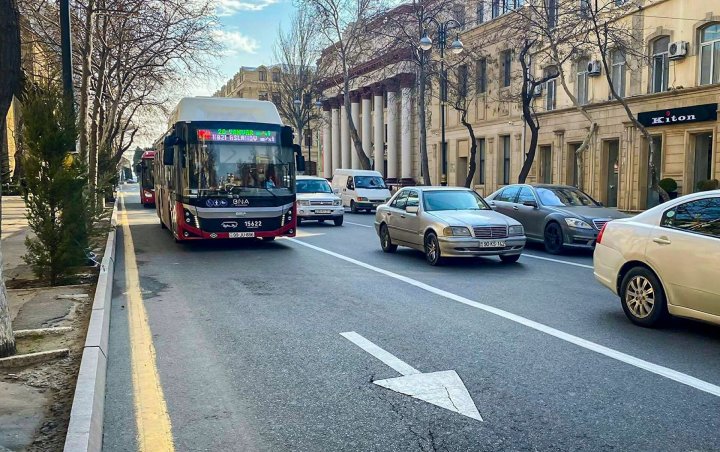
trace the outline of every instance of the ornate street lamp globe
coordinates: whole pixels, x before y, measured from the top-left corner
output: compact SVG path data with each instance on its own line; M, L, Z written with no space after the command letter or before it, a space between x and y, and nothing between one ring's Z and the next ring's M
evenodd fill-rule
M427 34L426 32L420 40L419 44L420 48L424 51L429 51L432 47L432 41Z
M452 42L450 46L450 50L456 55L462 53L462 52L464 48L463 44L460 40L459 37L455 37L457 38Z

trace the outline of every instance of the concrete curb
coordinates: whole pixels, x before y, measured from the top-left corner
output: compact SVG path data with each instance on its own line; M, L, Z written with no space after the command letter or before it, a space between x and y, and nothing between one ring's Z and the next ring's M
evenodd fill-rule
M101 264L84 348L74 396L64 450L70 452L100 451L102 449L106 371L108 356L108 344L115 256L116 250L116 230L118 211L118 201L116 200L111 218L112 229L108 235L105 251Z

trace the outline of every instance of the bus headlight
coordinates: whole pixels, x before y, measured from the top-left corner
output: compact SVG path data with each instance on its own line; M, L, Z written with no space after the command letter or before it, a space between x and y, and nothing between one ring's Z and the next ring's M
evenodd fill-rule
M194 215L187 209L183 209L185 222L188 225L195 228L200 229L200 226L199 219Z

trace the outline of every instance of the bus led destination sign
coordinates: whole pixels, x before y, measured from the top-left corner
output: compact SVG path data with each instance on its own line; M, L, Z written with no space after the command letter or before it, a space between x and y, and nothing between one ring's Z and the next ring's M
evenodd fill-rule
M244 129L218 128L220 129L201 129L197 130L197 137L199 141L231 142L254 143L264 143L273 144L277 143L277 132L264 130Z

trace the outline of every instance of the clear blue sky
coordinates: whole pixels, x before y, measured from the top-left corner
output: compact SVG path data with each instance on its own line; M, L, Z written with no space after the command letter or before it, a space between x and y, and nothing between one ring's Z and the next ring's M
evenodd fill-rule
M240 66L254 66L273 63L273 47L279 26L288 26L294 10L293 0L218 0L219 7L217 12L222 26L220 33L220 40L226 47L223 57L217 62L219 71L224 75L222 81L206 88L209 92L200 92L196 94L210 95L236 73Z

